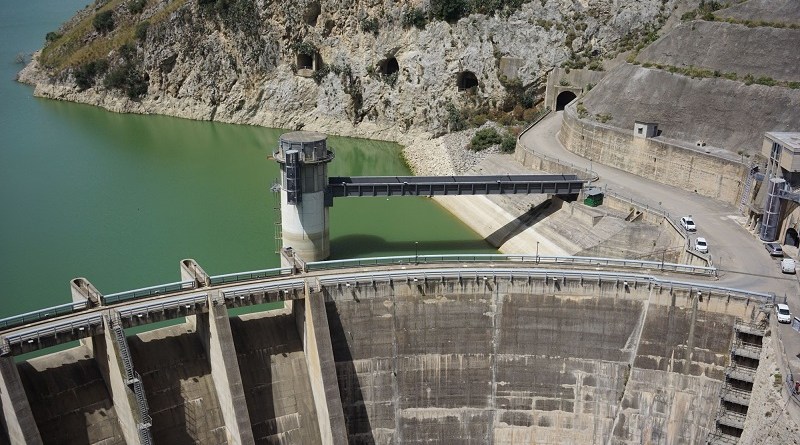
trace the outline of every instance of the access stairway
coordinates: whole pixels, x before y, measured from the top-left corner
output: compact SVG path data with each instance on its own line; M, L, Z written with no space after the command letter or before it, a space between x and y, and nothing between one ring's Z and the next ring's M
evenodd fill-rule
M725 371L725 382L720 394L720 402L715 421L716 430L707 437L706 444L737 444L744 428L751 397L751 393L762 349L762 342L765 331L765 326L761 324L749 323L737 319L734 325L734 338L730 351L730 364Z

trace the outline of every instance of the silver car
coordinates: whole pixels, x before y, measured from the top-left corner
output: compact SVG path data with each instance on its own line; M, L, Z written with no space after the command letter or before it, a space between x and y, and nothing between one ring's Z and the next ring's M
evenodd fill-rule
M777 257L783 257L784 255L782 248L780 244L773 242L769 242L771 243L765 243L764 245L767 251L769 252L770 256Z

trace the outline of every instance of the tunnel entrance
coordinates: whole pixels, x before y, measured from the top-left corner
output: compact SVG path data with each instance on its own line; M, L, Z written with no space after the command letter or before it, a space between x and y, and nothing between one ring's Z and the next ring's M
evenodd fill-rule
M390 75L399 72L399 65L397 59L394 57L390 57L385 59L378 62L378 70L380 74L385 75Z
M313 70L313 63L314 59L313 55L299 53L297 54L296 65L298 70L306 69Z
M303 15L303 19L305 23L311 26L316 26L318 18L321 12L321 6L319 2L315 1L308 5Z
M786 232L785 237L784 244L796 247L800 247L800 238L797 231L793 228L789 228Z
M460 91L464 91L478 86L478 80L475 74L469 71L463 71L458 74L457 82L458 90Z
M571 91L563 91L557 96L556 105L556 111L560 111L564 109L566 105L573 101L577 97L576 94Z

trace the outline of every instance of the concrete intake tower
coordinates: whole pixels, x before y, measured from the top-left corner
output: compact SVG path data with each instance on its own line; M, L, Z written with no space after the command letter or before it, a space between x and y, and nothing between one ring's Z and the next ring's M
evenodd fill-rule
M334 159L334 153L326 147L327 136L320 133L304 131L297 131L280 135L278 150L272 154L281 166L281 189L280 194L282 241L282 248L291 248L302 258L307 261L317 261L327 259L330 254L330 245L328 219L328 208L325 202L325 192L328 180L327 164Z

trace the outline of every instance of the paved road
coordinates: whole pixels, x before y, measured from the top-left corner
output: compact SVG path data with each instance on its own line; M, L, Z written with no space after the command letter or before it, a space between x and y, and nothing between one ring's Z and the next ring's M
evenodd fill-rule
M555 137L561 126L562 111L551 114L522 136L521 143L530 150L593 170L600 176L597 185L622 195L668 212L676 223L681 216L692 215L698 229L698 234L692 236L692 240L697 236L704 236L708 241L714 265L720 269L720 285L757 291L775 293L781 300L785 295L791 309L800 315L800 284L796 275L781 274L779 260L770 257L757 237L746 230L743 225L746 221L733 206L674 187L646 179L618 169L596 163L567 151ZM793 331L786 324L778 329L796 376L800 370L800 334Z

